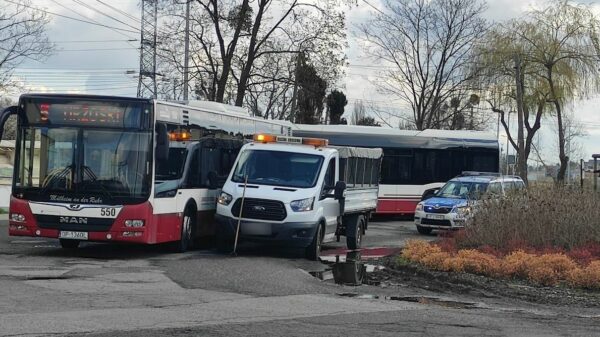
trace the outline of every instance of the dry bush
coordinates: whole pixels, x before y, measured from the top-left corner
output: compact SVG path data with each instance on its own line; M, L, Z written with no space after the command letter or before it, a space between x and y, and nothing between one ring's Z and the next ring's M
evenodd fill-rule
M529 266L531 265L531 261L535 258L535 255L527 253L521 250L518 250L504 257L502 261L502 269L504 276L526 278L528 274Z
M530 260L530 265L528 266L527 277L532 282L544 285L555 285L561 281L565 280L572 271L578 268L576 263L564 254L543 254L545 255L537 256Z
M499 260L492 255L481 252L477 250L468 249L466 250L460 250L456 256L456 258L461 265L464 272L486 275L494 276L499 274L501 263L500 265Z
M573 270L568 274L567 279L570 285L574 287L578 287L592 289L600 289L600 261L594 261L584 268L578 268Z
M591 289L600 288L600 261L596 260L583 267L579 266L575 261L564 253L550 253L538 255L519 250L500 258L491 254L473 249L463 249L454 254L444 251L436 244L423 241L411 240L402 252L402 258L421 264L431 269L452 272L462 272L497 277L513 277L525 279L537 284L548 286L553 286L566 281L569 285Z
M438 246L430 244L428 242L420 240L409 240L406 245L402 252L402 257L416 262L420 262L426 257L436 253L441 253L441 250Z
M546 186L534 186L529 188L526 194L514 194L500 200L482 200L474 216L460 237L456 237L456 243L461 248L478 247L487 245L506 252L525 247L543 248L548 247L561 247L568 250L587 245L600 243L600 199L596 193L562 187Z

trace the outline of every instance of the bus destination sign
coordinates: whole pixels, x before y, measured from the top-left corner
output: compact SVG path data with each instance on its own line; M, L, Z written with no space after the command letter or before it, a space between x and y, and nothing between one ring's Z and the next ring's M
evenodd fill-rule
M65 124L69 125L86 124L93 124L97 125L119 127L123 125L123 119L125 110L123 106L115 105L100 105L78 104L53 104L43 103L39 105L40 117L41 122L48 121L53 124Z

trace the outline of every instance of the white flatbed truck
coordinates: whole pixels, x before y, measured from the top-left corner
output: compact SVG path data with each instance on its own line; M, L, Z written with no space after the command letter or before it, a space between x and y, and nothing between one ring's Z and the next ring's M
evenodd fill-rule
M382 155L382 150L350 147L329 147L325 139L293 137L259 134L254 136L254 142L243 146L218 199L217 212L217 241L223 250L229 249L237 234L240 241L250 241L305 249L307 259L318 260L322 243L339 240L341 236L346 236L347 248L360 249L362 238L367 229L370 216L377 206L378 186Z

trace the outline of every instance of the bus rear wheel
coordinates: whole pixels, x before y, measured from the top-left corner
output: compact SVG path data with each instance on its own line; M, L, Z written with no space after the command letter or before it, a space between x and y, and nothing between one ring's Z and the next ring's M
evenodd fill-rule
M79 247L80 241L78 240L63 239L59 239L60 244L62 248L67 249L76 249Z

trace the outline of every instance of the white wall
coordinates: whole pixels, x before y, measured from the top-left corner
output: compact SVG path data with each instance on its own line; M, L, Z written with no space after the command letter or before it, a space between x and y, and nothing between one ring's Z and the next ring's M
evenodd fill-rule
M10 197L11 191L11 186L1 185L0 186L0 208L8 208L9 206Z

